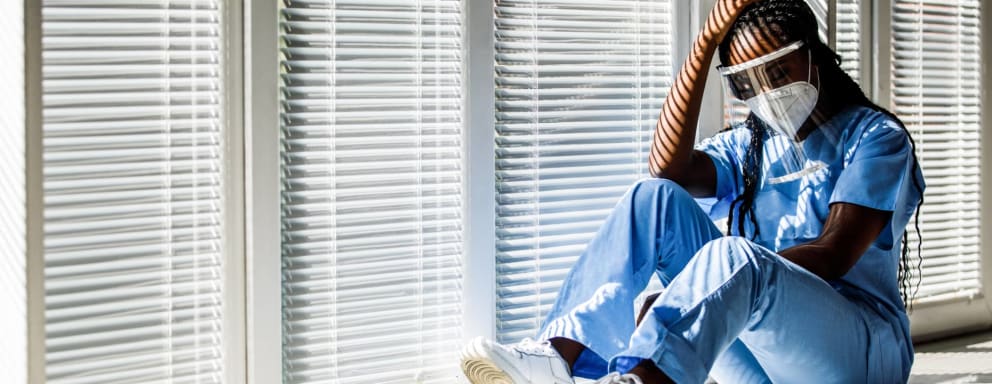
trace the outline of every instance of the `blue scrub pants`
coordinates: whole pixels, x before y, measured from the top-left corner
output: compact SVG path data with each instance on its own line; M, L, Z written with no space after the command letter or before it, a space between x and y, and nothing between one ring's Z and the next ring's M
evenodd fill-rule
M825 281L767 249L740 237L724 237L687 191L669 180L651 179L639 181L618 204L570 272L540 334L541 339L563 337L578 341L587 347L572 371L578 377L596 378L610 371L625 371L648 358L677 383L703 383L709 374L722 383L799 383L803 382L872 383L904 382L903 367L880 367L872 361L870 344L880 341L870 333L879 319L862 303L841 294ZM640 326L635 328L633 301L646 286L654 272L667 287L653 305Z

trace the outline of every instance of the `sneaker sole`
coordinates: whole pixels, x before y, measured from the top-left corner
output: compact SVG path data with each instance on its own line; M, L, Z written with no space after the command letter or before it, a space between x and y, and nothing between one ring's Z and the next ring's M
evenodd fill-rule
M495 360L499 358L490 355L487 349L482 346L480 342L474 341L465 348L462 353L462 357L461 368L465 374L467 379L473 384L528 384L514 381L510 374L500 367Z

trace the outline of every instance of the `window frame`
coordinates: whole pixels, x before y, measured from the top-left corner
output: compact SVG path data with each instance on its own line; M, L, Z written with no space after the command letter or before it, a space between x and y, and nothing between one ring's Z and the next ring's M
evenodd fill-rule
M224 139L225 172L223 189L225 196L224 206L225 236L223 304L225 315L223 322L225 380L234 383L245 383L248 377L246 356L247 350L247 284L245 249L246 244L245 211L246 178L245 167L245 140L244 69L245 65L243 27L245 22L243 11L244 3L240 1L220 0L224 7L221 18L225 57L222 68L225 131L223 135Z
M24 7L25 100L25 112L26 178L26 248L28 347L28 384L42 384L46 382L45 361L45 338L44 239L43 217L44 199L43 187L42 74L42 6L40 1L25 0Z
M279 120L279 14L281 5L279 1L255 2L244 2L244 103L245 119L244 123L245 233L246 339L247 383L282 383L281 259Z
M463 28L463 45L467 50L463 64L465 69L463 94L465 99L463 141L465 165L463 169L464 224L463 261L463 338L466 342L475 336L496 337L496 287L495 210L496 188L495 165L495 79L495 27L494 0L464 0L466 16ZM468 28L469 24L485 26L485 28Z
M992 239L992 125L989 121L992 117L986 114L981 121L981 179L981 222L988 223L981 229L982 239ZM988 314L984 323L986 327L992 327L992 240L984 242L981 247L982 279L986 310ZM992 51L992 5L984 2L981 11L981 35L983 57L987 59ZM982 62L982 90L981 110L988 114L992 109L992 63L986 60Z

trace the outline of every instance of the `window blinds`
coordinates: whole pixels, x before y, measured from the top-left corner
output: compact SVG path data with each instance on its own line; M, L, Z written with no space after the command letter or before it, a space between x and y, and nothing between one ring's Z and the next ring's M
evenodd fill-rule
M26 231L25 108L24 9L22 1L0 2L0 52L4 52L0 59L0 109L0 183L0 264L0 338L0 369L5 379L13 383L25 383L27 379L27 337L28 317L26 279Z
M982 283L980 279L980 126L981 62L980 41L980 0L935 1L925 0L894 0L893 5L892 110L904 120L916 140L918 154L928 186L920 220L922 236L923 272L921 287L916 297L917 302L938 301L973 296L979 293ZM915 254L915 239L912 246Z
M835 50L842 58L841 68L848 73L855 81L860 83L861 43L862 39L861 22L861 0L837 0L836 5L837 9L836 14L836 37Z
M224 368L221 360L222 270L222 102L220 3L212 0L43 0L43 102L46 372L48 383L219 382Z
M534 336L554 300L565 274L620 197L638 179L647 176L647 156L655 123L671 80L671 1L650 0L574 1L496 0L496 198L497 338L504 343Z
M827 42L829 41L828 33L829 31L829 11L830 7L829 0L805 0L812 10L817 21L820 37L822 41Z
M462 62L461 1L454 0L284 0L281 13L282 199L283 374L285 383L449 383L456 374L461 341L461 209Z

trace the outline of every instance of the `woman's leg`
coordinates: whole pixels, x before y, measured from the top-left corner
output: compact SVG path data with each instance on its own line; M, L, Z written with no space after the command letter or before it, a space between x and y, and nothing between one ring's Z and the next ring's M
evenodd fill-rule
M711 241L687 264L683 273L676 277L655 303L631 339L631 346L611 362L618 370L628 369L648 358L677 383L702 383L722 352L738 340L750 351L773 382L806 382L813 378L818 382L868 382L868 345L870 338L865 320L867 314L821 279L770 251L742 238L728 237Z
M634 299L646 286L652 274L657 272L663 284L668 285L703 245L722 235L690 195L674 182L661 179L646 179L635 184L617 205L571 270L542 329L540 339L564 338L576 341L588 349L576 365L575 374L587 377L605 374L605 360L626 349L635 328L633 308ZM601 366L589 369L590 365L598 359Z
M771 382L764 370L750 350L738 339L731 344L727 349L720 354L708 375L719 383L754 384L767 384ZM640 325L661 293L656 293L648 296L638 314L637 325Z
M709 373L710 377L716 380L717 383L752 384L767 384L772 383L764 369L754 355L739 338L731 344L724 352L720 354Z

